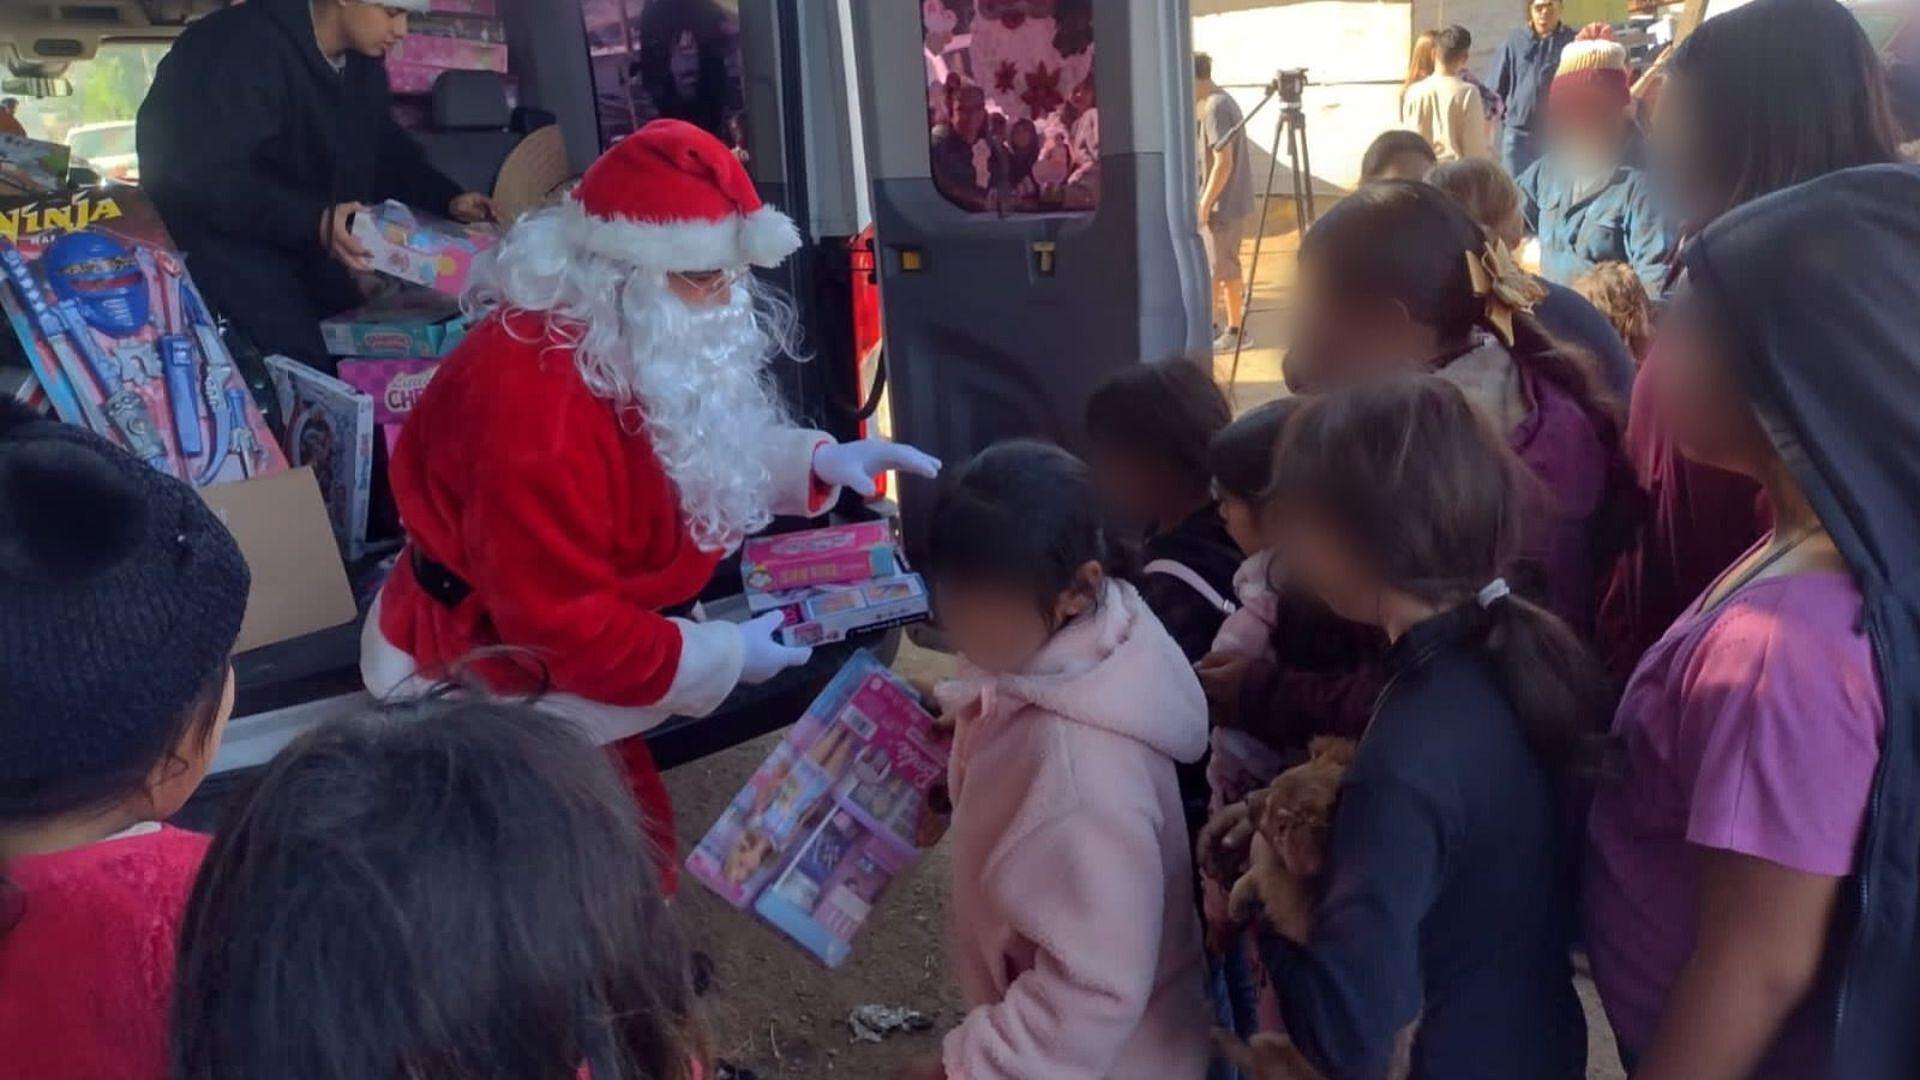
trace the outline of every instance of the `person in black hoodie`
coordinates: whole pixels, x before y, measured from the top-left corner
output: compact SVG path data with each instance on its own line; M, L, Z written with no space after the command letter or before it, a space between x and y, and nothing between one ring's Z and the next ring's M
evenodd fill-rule
M1586 1039L1568 956L1574 905L1567 775L1580 732L1605 709L1607 694L1599 669L1564 622L1512 592L1505 579L1521 547L1530 475L1459 389L1436 376L1412 374L1310 400L1290 422L1277 461L1274 497L1289 506L1275 549L1291 580L1346 618L1380 627L1393 642L1384 662L1387 681L1340 790L1328 836L1264 838L1240 832L1246 813L1230 810L1209 826L1202 849L1215 872L1250 860L1258 882L1280 881L1277 850L1298 851L1300 839L1325 853L1317 916L1304 928L1280 891L1264 889L1261 907L1285 924L1262 923L1261 950L1289 1036L1313 1065L1329 1076L1385 1076L1411 1024L1411 1076L1434 1080L1576 1080L1584 1075Z
M252 0L191 24L162 63L137 121L142 182L212 303L265 353L280 353L332 371L318 323L361 301L351 274L371 269L367 251L351 234L353 215L387 198L470 223L492 218L487 196L466 192L428 163L419 144L394 121L383 55L407 34L409 14L428 10L428 0L393 0L377 5L356 0Z
M1750 203L1719 218L1687 247L1682 284L1652 372L1660 391L1660 420L1691 461L1735 471L1763 486L1773 511L1773 529L1727 569L1640 660L1614 724L1625 768L1597 794L1589 831L1587 926L1595 980L1634 1076L1655 1080L1725 1076L1865 1080L1920 1075L1920 877L1920 750L1915 731L1920 704L1920 298L1920 168L1882 164L1838 172Z

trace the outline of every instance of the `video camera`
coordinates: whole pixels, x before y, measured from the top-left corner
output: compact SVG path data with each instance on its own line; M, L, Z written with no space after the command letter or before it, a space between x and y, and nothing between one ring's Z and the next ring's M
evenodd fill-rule
M1278 71L1275 83L1277 92L1284 105L1297 106L1302 105L1304 92L1308 84L1308 68L1299 68Z

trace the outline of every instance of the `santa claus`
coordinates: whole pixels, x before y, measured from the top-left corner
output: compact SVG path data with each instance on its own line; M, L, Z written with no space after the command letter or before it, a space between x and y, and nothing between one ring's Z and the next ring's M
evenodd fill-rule
M410 541L368 619L361 664L367 685L378 697L421 693L462 664L500 692L540 692L542 707L575 719L602 743L617 743L671 869L671 808L640 734L669 717L708 715L741 683L759 683L810 658L810 651L778 644L779 612L743 624L699 619L693 605L721 559L778 514L823 514L844 487L871 496L876 474L896 469L931 477L939 462L911 448L876 440L844 444L791 423L770 380L769 362L792 351L792 307L751 275L751 267L774 267L800 246L795 224L760 200L739 161L714 137L687 123L659 120L613 147L562 206L525 216L504 240L475 300L493 311L443 364L414 409L392 458L392 486Z

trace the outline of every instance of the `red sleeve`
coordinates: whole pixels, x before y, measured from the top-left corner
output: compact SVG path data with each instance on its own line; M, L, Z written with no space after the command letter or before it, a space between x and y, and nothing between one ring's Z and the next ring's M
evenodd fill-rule
M616 706L656 705L672 686L681 658L681 635L673 622L624 595L613 557L616 526L627 519L623 499L632 497L616 427L605 414L575 397L562 397L555 412L523 407L518 424L478 443L480 482L470 496L460 522L470 583L486 600L488 613L502 642L531 651L544 665L553 689ZM662 507L661 530L676 528L672 507Z

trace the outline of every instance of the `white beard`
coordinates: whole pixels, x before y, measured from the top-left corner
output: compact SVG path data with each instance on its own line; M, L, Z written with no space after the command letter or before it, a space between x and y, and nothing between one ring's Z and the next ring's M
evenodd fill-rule
M480 304L548 314L547 337L573 348L576 367L587 388L613 406L634 432L644 431L679 496L680 507L695 544L709 552L728 552L771 522L771 477L762 453L771 433L792 427L770 378L769 361L788 351L793 312L782 299L754 284L736 285L725 306L695 311L668 290L664 276L567 249L559 222L538 214L523 218L499 249L471 299Z

